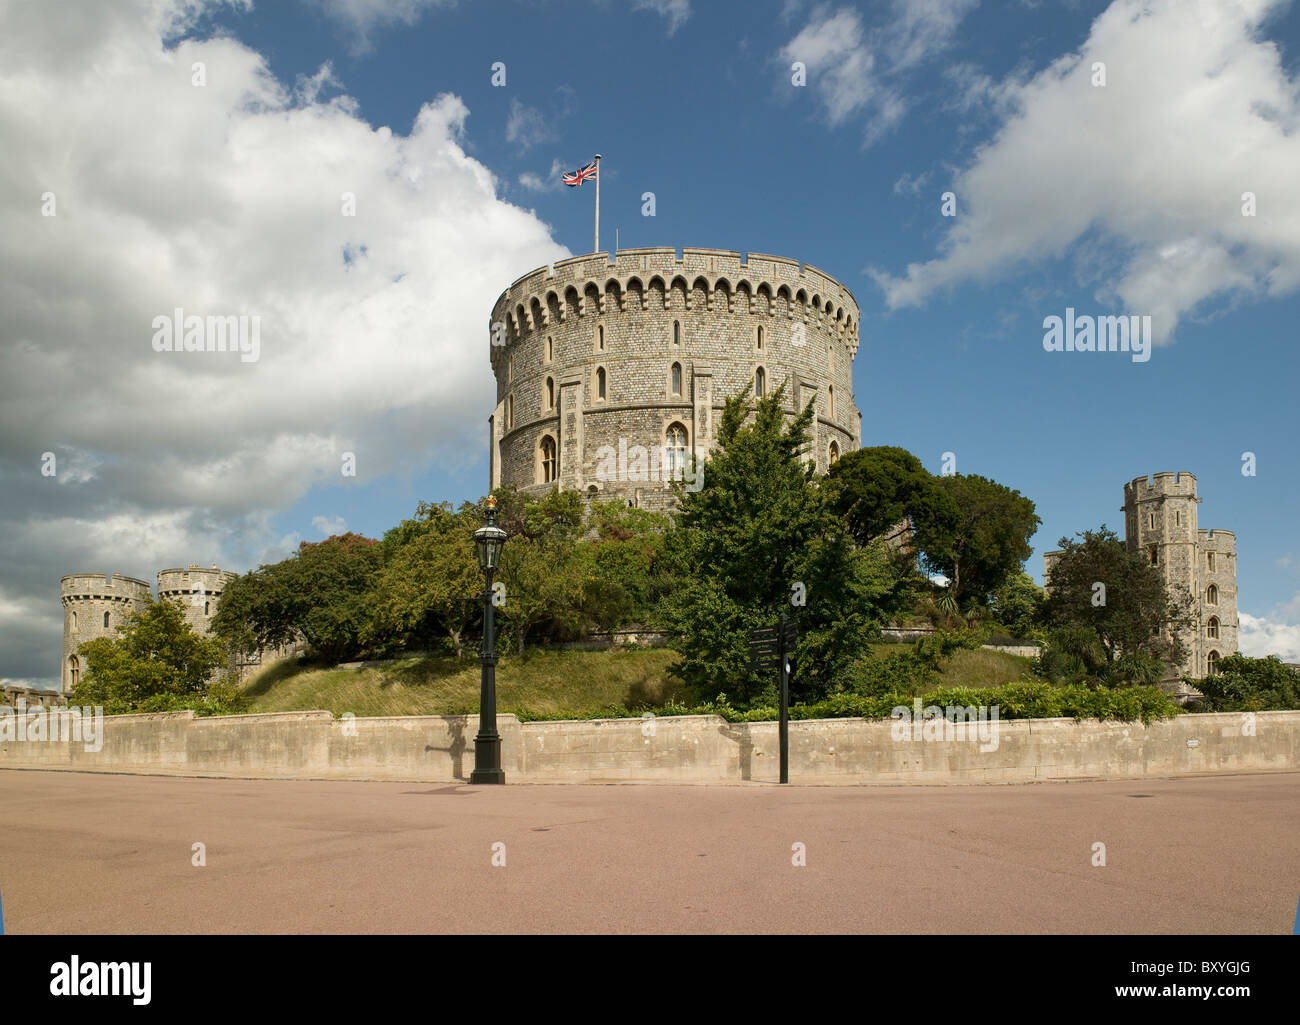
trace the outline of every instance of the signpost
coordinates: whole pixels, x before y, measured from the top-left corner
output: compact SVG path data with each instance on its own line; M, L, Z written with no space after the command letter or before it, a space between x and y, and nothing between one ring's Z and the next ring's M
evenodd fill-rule
M749 631L750 668L761 677L777 669L779 676L779 717L780 783L785 784L789 783L788 768L789 743L788 732L789 683L792 670L791 661L798 636L797 622L783 611L776 626L754 628Z

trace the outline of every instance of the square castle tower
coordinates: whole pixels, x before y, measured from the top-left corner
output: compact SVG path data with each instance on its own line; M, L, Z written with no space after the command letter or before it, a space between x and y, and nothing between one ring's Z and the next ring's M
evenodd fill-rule
M1181 676L1202 677L1216 672L1219 660L1238 651L1238 607L1236 577L1236 536L1230 531L1198 528L1196 477L1187 471L1158 473L1135 479L1124 485L1125 544L1131 552L1140 553L1160 570L1170 591L1183 590L1192 596L1197 625L1179 636L1188 654L1183 664L1169 671L1164 684L1175 685ZM1053 550L1044 554L1044 583L1048 584L1052 567L1060 553Z

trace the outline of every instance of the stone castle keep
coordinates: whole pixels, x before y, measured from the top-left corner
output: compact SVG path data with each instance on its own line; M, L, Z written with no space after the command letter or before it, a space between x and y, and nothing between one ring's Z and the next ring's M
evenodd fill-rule
M63 653L60 690L66 695L76 684L85 668L77 651L80 645L98 637L117 638L117 627L125 622L129 615L144 608L152 595L150 583L122 575L70 574L61 579L61 600L64 612ZM207 634L225 583L237 576L234 572L192 565L185 569L166 569L158 573L158 600L179 599L184 603L186 621L198 634Z
M1141 476L1124 485L1125 542L1130 551L1140 553L1161 570L1167 587L1192 595L1198 625L1180 636L1189 656L1174 676L1201 677L1215 673L1219 660L1238 651L1238 608L1236 578L1236 539L1231 531L1198 528L1196 477L1185 471L1156 473L1153 477ZM1044 580L1046 584L1059 550L1044 554Z
M806 457L820 471L861 444L861 418L852 397L852 363L858 347L858 307L849 289L816 268L782 257L703 249L643 248L576 257L527 273L502 293L492 310L490 356L497 383L497 405L490 419L491 488L509 484L536 496L558 485L598 500L618 499L636 507L662 509L671 502L670 480L692 476L692 456L702 460L716 442L716 417L725 399L747 386L760 397L784 385L784 407L791 416L815 403L814 438Z

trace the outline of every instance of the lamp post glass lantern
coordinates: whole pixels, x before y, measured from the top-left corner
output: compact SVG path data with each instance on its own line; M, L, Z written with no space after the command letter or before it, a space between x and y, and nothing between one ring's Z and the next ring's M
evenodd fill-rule
M493 575L499 567L501 554L507 535L496 523L495 498L491 496L487 499L486 523L474 533L477 558L485 577L483 621L484 625L481 661L482 665L479 731L475 740L475 766L470 779L471 784L501 784L505 782L501 761L501 739L496 727L495 666L496 662L493 593Z

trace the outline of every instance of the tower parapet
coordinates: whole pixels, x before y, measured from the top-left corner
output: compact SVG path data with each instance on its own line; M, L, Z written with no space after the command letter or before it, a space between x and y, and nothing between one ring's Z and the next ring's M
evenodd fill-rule
M164 569L157 574L159 600L180 600L184 606L186 619L190 626L201 635L206 635L209 631L211 620L216 613L220 597L227 582L236 578L238 574L220 569L214 564L211 568L203 568L195 563L185 568Z

